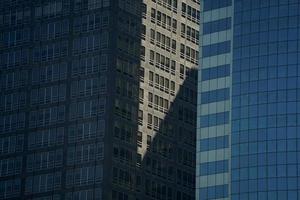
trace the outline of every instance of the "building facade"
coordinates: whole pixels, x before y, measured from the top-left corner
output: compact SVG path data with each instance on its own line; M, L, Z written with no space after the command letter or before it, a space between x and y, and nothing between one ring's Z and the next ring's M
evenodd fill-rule
M194 200L195 174L196 89L198 57L200 4L198 0L155 0L149 1L131 0L3 0L0 3L0 199L69 200L101 199L124 200L158 199L165 200Z
M300 79L299 54L300 42L299 12L300 4L297 0L282 1L236 0L232 1L204 0L201 7L200 54L200 65L198 85L198 104L196 194L196 199L230 199L234 200L249 199L267 200L272 199L299 199L299 165L299 137L300 117L299 113L300 105L299 93Z
M147 11L142 20L142 33L146 34L142 41L142 49L145 49L145 56L141 63L141 72L143 80L140 81L140 100L145 99L139 102L139 113L143 116L144 122L139 124L138 131L142 145L138 145L138 156L142 158L141 176L145 185L140 186L145 189L144 194L141 199L167 199L190 200L194 199L195 171L196 102L196 93L198 57L200 4L198 0L143 0L143 10Z

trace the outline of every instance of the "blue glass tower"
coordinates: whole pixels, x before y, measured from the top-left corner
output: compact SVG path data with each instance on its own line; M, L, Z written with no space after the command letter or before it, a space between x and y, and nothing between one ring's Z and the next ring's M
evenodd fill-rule
M196 191L197 199L267 200L286 199L300 199L300 193L300 104L300 26L300 2L296 0L239 0L229 1L203 0L201 11L202 26L200 37L201 44L200 53L200 65L198 85L197 165Z

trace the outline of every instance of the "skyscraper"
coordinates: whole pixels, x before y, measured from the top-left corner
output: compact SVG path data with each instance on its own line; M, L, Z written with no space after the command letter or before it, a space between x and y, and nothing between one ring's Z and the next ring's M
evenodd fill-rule
M0 167L0 199L69 200L78 199L133 200L150 199L173 200L194 200L195 175L196 83L197 79L199 23L199 0L155 0L149 1L129 0L3 0L0 3Z
M249 199L300 199L299 170L299 161L300 149L299 144L300 110L300 79L299 54L300 42L299 12L300 4L298 0L291 0L282 1L274 0L266 1L254 0L250 1L244 0L204 0L201 7L200 44L200 65L198 85L197 154L196 199L230 199L234 200Z

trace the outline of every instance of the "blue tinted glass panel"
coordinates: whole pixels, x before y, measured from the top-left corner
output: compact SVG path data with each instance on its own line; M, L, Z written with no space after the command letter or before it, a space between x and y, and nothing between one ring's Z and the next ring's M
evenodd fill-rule
M228 100L230 95L229 96L230 92L229 88L223 88L225 89L221 89L205 92L201 93L201 104L203 104L215 102L221 101Z
M206 11L220 8L230 6L231 4L231 0L204 0L203 6L203 10Z
M201 116L200 119L201 128L213 126L224 124L227 124L229 121L229 112L221 112L223 113L219 113L206 115Z
M227 148L229 144L229 141L228 136L219 136L221 137L216 137L205 139L200 140L200 151L206 151L219 149L223 148Z
M208 34L216 32L218 32L230 29L231 27L231 19L230 17L228 18L222 19L210 22L204 23L203 26L203 34Z
M210 45L203 46L203 50L202 55L204 57L208 57L217 55L226 53L230 52L231 43L230 41L226 41L224 42L218 43Z
M297 162L294 158L299 154L299 146L296 141L299 134L299 113L299 99L298 93L300 84L299 79L299 53L295 53L298 45L299 52L299 32L296 27L299 22L299 0L277 0L263 1L235 0L234 5L233 50L232 81L233 107L232 111L231 160L231 190L233 199L299 199L299 180L299 165L297 175Z
M228 186L227 184L225 185L221 185L209 187L204 188L200 188L200 199L203 200L213 199L224 198L228 196Z
M222 65L210 68L202 69L201 76L202 81L204 81L218 78L225 77L230 75L230 65L228 64L226 65Z
M200 172L200 176L203 176L213 174L223 173L228 172L229 167L228 162L228 160L221 160L219 161L203 163L200 164L200 169L199 167Z

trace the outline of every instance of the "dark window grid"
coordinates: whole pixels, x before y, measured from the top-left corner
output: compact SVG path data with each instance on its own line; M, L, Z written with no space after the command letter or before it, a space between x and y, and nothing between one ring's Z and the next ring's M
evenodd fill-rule
M25 194L35 194L40 193L47 192L59 189L61 186L61 175L60 171L55 173L44 174L33 176L29 176L31 177L26 178L25 189Z
M22 152L24 143L24 136L22 135L17 135L19 136L14 136L4 137L0 138L0 155L4 155L13 153L18 152Z
M61 167L63 163L63 153L62 149L57 149L57 150L31 154L27 156L27 158L26 165L27 163L26 171L29 172L33 172L47 169L51 169L59 167Z
M104 156L104 146L103 142L94 142L90 144L81 145L71 146L68 147L67 158L67 165L71 166L76 165L81 163L85 163L98 161L103 160Z
M83 123L79 123L76 125L72 125L69 127L68 138L68 143L72 143L81 141L85 141L95 139L99 139L103 137L104 136L105 126L105 122L104 120L100 120L98 121L94 121Z

